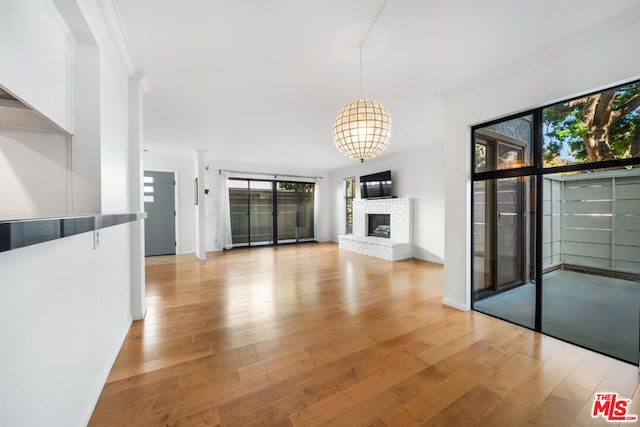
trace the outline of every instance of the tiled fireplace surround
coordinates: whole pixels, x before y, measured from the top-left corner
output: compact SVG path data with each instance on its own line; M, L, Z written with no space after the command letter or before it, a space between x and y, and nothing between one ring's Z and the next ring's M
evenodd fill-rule
M412 258L412 201L408 198L393 198L391 199L375 199L371 200L355 199L353 203L353 234L338 236L340 249L356 252L367 255L392 261ZM366 217L370 214L390 214L391 238L367 236L368 225Z

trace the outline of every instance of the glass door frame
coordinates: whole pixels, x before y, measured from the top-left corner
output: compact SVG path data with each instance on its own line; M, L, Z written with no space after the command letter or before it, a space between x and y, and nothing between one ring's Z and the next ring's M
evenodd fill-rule
M299 185L313 185L314 189L313 193L315 199L315 189L316 183L312 182L292 181L247 178L229 177L229 181L243 181L247 182L247 212L248 232L247 243L234 244L233 247L274 246L272 245L286 244L316 241L315 235L309 238L300 238L300 230ZM267 182L271 184L271 189L272 201L271 205L272 225L272 239L267 243L263 241L256 243L252 242L251 223L251 182ZM294 185L295 215L295 239L287 239L282 243L278 237L278 220L279 216L278 201L278 184L285 183Z

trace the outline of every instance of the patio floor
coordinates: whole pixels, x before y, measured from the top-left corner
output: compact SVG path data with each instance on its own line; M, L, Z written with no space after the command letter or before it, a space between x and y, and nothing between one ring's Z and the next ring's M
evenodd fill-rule
M543 285L542 318L542 332L561 339L632 363L637 364L640 345L640 282L631 281L563 270L556 270L544 275ZM475 310L530 328L534 327L535 303L535 284L530 283L474 303Z

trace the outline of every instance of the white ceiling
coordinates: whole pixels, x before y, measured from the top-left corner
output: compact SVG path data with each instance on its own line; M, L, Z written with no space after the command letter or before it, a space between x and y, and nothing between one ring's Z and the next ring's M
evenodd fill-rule
M234 161L330 170L354 162L337 153L330 134L333 120L340 107L359 97L359 46L383 5L385 0L115 0L138 68L145 73L151 89L144 101L144 147L154 152L191 155L194 148L206 149L210 158ZM362 96L377 99L388 107L394 126L390 147L382 156L426 144L437 143L442 139L444 124L442 104L438 96L483 75L551 47L639 5L637 0L483 0L389 0L363 47Z

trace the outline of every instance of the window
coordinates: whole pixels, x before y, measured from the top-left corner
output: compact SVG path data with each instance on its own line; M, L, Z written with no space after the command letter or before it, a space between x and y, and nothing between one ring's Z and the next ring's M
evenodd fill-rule
M144 182L143 190L144 194L143 199L144 203L154 203L155 199L154 195L155 189L154 182L154 178L151 176L143 176L143 184Z
M527 115L488 125L475 130L474 147L475 172L484 172L507 169L512 169L530 166L534 163L532 146L533 130L533 115Z
M476 126L472 130L472 255L472 305L474 309L637 365L640 334L637 315L640 308L640 156L640 85L639 81L533 110L524 114Z
M543 109L543 144L544 166L549 167L618 160L640 157L640 81L553 105Z
M356 190L356 182L355 177L345 178L344 184L345 192L345 202L346 234L353 234L353 199L355 198Z

